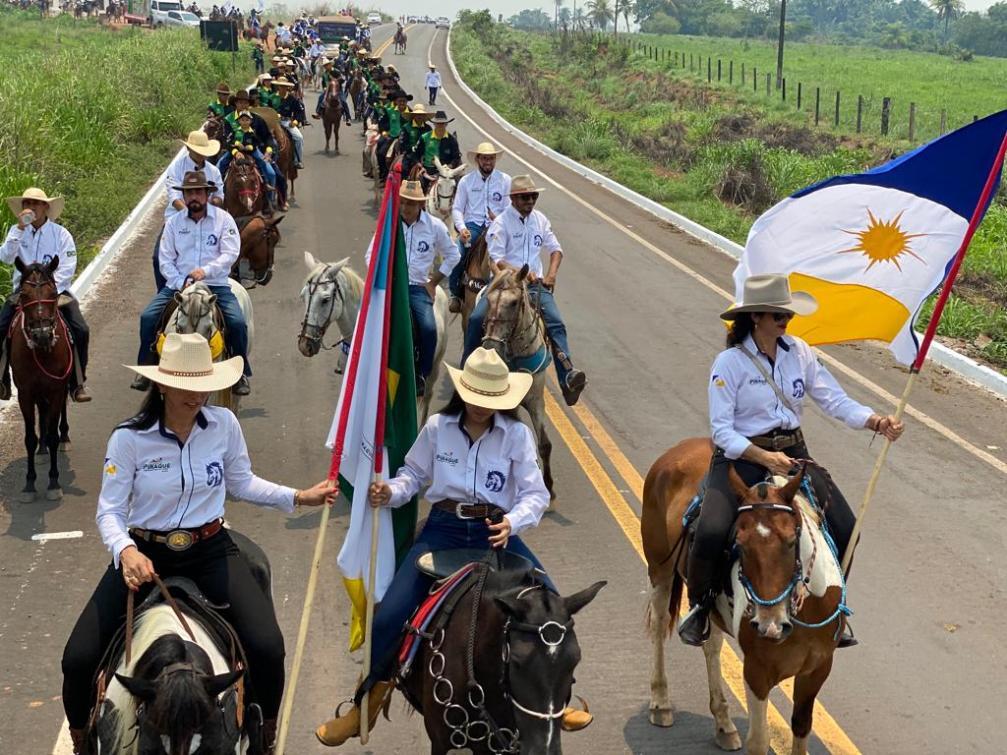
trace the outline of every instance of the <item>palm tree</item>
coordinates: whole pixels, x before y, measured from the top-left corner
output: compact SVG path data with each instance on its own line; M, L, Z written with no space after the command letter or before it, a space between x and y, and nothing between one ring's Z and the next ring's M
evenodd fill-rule
M588 0L587 5L589 16L593 23L603 31L607 30L607 24L613 20L613 14L610 6L608 0Z
M934 11L937 11L938 19L944 21L944 39L947 40L949 23L950 21L959 17L963 14L965 7L963 0L930 0L930 4Z

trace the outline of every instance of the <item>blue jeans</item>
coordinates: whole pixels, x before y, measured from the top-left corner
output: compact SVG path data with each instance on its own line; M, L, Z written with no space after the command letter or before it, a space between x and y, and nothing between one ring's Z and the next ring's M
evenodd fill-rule
M395 575L392 582L376 610L372 630L371 675L365 687L374 682L388 680L394 670L395 656L404 625L428 593L433 580L418 570L415 564L417 558L424 552L463 548L490 549L488 541L489 529L483 520L462 520L452 513L432 508L426 523ZM526 557L541 571L541 563L519 536L511 536L506 547L508 551ZM541 578L549 590L557 592L556 588L546 575Z
M559 381L563 386L569 371L558 355L563 354L569 361L570 357L566 329L552 292L542 286L540 281L529 285L529 292L533 306L539 303L545 327L552 344L553 361ZM462 365L470 354L482 344L484 321L488 306L487 300L484 296L476 305L470 317L466 333L462 361Z
M251 154L261 175L269 187L275 188L276 182L276 172L271 163L267 162L264 156L260 150L256 148ZM233 158L231 151L226 151L218 163L218 168L223 176L225 174Z
M461 299L464 295L463 279L468 260L468 252L485 230L487 226L470 222L464 224L471 234L470 244L467 249L459 239L458 244L461 257L449 276L449 290L452 296Z
M252 374L247 356L248 342L246 324L238 302L229 286L208 286L217 297L216 303L220 310L225 322L226 332L226 346L232 356L241 356L244 361L243 374L247 377ZM164 285L158 292L140 316L140 343L137 363L141 365L156 364L158 360L152 348L157 336L157 328L164 308L174 297L176 290Z
M410 310L415 328L418 335L418 354L417 373L426 379L432 370L437 342L437 329L432 300L425 286L410 284L409 289Z

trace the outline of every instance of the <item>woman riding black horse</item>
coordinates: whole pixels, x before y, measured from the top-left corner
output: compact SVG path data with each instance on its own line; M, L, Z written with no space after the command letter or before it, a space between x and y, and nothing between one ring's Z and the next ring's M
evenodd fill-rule
M213 364L209 344L199 334L169 334L158 366L130 368L153 381L139 412L114 430L107 445L97 517L100 535L114 557L70 634L63 656L63 700L75 752L81 752L89 714L95 701L93 680L105 649L125 619L128 590L142 599L154 577L182 576L191 579L214 605L227 606L219 612L233 626L247 654L253 697L262 709L267 748L273 740L284 683L284 642L270 598L256 581L223 524L226 494L291 514L297 505L314 506L333 501L337 490L324 481L307 490L295 490L254 476L240 425L230 410L205 405L211 392L232 386L242 374L241 357Z

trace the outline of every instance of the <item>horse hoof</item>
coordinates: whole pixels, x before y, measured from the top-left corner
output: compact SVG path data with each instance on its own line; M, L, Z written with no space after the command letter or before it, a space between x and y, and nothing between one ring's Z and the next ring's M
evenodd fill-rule
M649 715L650 723L655 726L662 727L671 727L674 723L674 714L672 709L668 708L651 708Z
M241 284L244 289L249 290L256 289L257 283L254 279L250 280L245 279L240 281Z
M63 496L63 492L61 488L57 487L52 489L47 489L45 493L45 499L49 501L56 501L61 500Z
M68 440L66 441L60 441L59 445L58 447L60 451L66 451L70 450L72 446L71 442Z
M718 730L715 737L717 746L721 749L727 751L739 751L742 747L742 742L738 731L728 732Z
M34 501L36 495L35 491L22 491L19 496L19 501L22 503L30 503Z
M43 456L47 454L48 450L46 446L42 444L40 444L36 452L36 456Z
M268 270L261 279L257 280L258 285L265 286L270 282L273 276L273 270Z

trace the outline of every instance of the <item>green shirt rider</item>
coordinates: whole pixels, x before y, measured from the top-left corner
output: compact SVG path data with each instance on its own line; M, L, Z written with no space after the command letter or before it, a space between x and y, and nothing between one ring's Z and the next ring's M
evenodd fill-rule
M219 118L224 118L234 110L233 106L230 102L230 98L232 93L229 85L225 82L220 82L216 89L217 100L208 104L208 112Z

